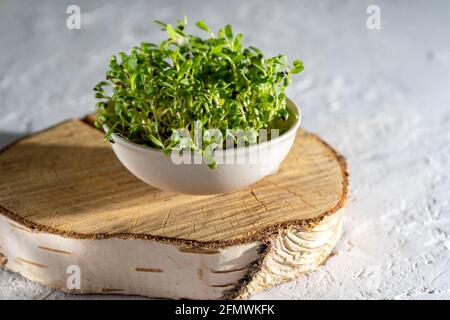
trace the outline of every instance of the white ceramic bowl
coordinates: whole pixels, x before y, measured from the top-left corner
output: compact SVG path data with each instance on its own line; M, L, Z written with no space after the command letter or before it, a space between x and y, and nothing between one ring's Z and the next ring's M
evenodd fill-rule
M211 169L204 163L199 164L189 163L176 164L172 157L166 156L161 150L133 143L117 134L112 134L112 147L120 162L135 176L148 184L163 190L188 194L211 194L229 192L247 186L256 182L268 175L276 172L280 164L284 160L292 146L301 120L300 108L291 100L287 98L287 108L298 115L298 119L291 121L289 130L281 135L268 141L246 147L235 148L216 151L215 158L218 164L216 168Z

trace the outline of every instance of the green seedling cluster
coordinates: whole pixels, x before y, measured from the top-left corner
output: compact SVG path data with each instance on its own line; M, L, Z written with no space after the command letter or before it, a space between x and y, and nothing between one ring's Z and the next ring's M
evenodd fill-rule
M266 58L260 50L254 47L244 47L242 44L243 34L234 34L231 26L227 25L216 34L202 21L196 23L197 27L206 32L208 37L204 38L186 33L187 18L178 21L176 26L157 21L168 37L158 45L151 43L143 43L138 47L134 47L129 54L122 52L111 58L105 81L98 83L94 89L98 98L96 123L98 127L107 126L106 138L109 139L113 132L135 143L161 149L168 155L178 147L180 138L176 132L181 129L189 133L194 138L194 128L203 130L218 129L224 137L229 136L228 130L240 130L254 132L253 136L246 136L246 144L258 142L258 129L279 129L282 134L289 117L296 116L288 112L284 91L291 81L291 75L303 71L303 63L299 60L293 61L293 66L289 66L285 55ZM202 153L212 141L204 140L200 146L192 139L191 148Z

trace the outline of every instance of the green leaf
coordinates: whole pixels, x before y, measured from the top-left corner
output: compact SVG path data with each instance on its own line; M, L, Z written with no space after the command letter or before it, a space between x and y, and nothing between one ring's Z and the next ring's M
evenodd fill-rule
M243 34L241 33L239 33L235 38L233 44L234 49L237 51L241 51L242 46L241 43L241 42L243 38Z
M177 39L178 35L177 33L171 24L167 24L166 27L166 31L170 39L171 38L174 42Z
M121 63L124 64L127 60L127 54L123 52L119 52L118 54L121 60Z
M161 25L164 29L166 28L167 24L158 20L153 21L157 24Z
M262 54L261 50L255 47L251 46L248 48L250 49L256 53L258 54Z
M221 45L218 45L212 48L212 50L210 52L211 55L214 55L220 53L222 51L223 45L219 44Z
M226 37L225 32L223 29L219 29L218 34L218 38L224 38Z
M206 31L207 32L213 37L214 37L214 34L206 24L204 21L205 20L201 20L197 22L196 21L196 26L202 30Z
M143 50L145 52L149 52L153 50L156 50L157 46L156 45L152 43L148 43L142 42L141 45L141 50Z
M288 62L287 56L285 55L279 55L278 58L278 63L282 65L283 66L287 66ZM295 61L294 64L295 66Z
M197 27L198 27L203 30L209 32L210 32L210 30L205 23L204 20L199 20L201 21L196 22Z
M234 39L233 38L233 34L231 25L227 24L224 29L226 37L230 40Z
M181 79L191 67L192 65L192 60L186 60L181 66L178 75L178 79Z
M293 63L294 66L295 67L290 70L290 73L294 74L299 73L304 70L303 62L299 60L295 60Z
M183 79L179 82L182 84L187 86L191 84L192 82L192 80L188 79Z
M133 71L136 70L138 62L137 63L137 58L133 56L131 56L127 58L126 62L129 69Z

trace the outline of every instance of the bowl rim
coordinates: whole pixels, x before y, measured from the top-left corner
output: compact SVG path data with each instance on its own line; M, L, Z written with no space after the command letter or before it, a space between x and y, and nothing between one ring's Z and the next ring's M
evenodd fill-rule
M270 146L288 139L295 134L301 123L302 115L300 107L290 98L286 97L287 107L292 109L298 116L296 120L286 132L276 138L259 143L253 144L248 146L240 147L229 149L219 149L215 151L219 156L222 153L236 153L249 152L262 147L266 146ZM112 143L120 142L122 144L135 149L151 151L163 154L163 150L148 146L135 143L115 133L112 133ZM102 125L103 129L106 133L109 127L105 124ZM191 151L194 153L199 151Z

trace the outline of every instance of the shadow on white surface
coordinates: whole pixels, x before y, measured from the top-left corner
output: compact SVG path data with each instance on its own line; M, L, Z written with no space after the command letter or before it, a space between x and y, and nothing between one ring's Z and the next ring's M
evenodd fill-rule
M0 149L2 149L17 140L26 135L25 133L18 133L10 132L0 131Z

